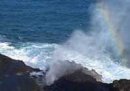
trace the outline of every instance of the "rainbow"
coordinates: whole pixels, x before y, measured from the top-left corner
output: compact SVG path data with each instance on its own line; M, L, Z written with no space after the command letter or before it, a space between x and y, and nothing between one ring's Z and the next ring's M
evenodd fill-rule
M101 6L99 12L100 10L99 14L100 12L102 16L104 20L104 21L106 24L108 28L108 30L110 33L117 48L116 47L117 51L121 57L124 57L125 53L125 48L122 37L120 36L119 31L119 26L117 26L112 22L111 15L111 11L110 13L109 9L105 3L103 3L105 2L101 3ZM125 62L122 62L126 64L127 58L125 58Z

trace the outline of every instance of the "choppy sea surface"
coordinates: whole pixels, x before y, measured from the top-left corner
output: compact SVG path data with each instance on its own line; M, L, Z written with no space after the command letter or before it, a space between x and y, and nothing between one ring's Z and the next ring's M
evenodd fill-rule
M64 61L66 60L73 61L91 70L92 69L96 70L97 73L101 74L103 78L102 77L103 82L110 82L114 80L123 78L130 79L130 69L122 65L121 59L118 54L115 44L113 43L113 39L110 32L106 31L107 27L103 23L104 19L100 15L97 9L101 7L96 6L98 0L11 0L0 0L0 53L4 54L10 57L15 59L22 60L28 65L45 70L46 68L51 67L53 63L57 63L60 61ZM93 22L94 22L93 28L90 27ZM121 3L121 0L117 0L118 3Z

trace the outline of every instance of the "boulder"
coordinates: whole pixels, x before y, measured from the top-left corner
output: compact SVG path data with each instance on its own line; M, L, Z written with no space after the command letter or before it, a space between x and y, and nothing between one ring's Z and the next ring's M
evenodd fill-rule
M15 60L1 54L0 55L0 91L130 91L130 80L123 79L119 80L115 80L114 82L109 84L101 82L101 75L97 74L96 71L92 70L88 70L87 68L81 68L69 73L70 74L65 74L54 82L54 83L49 86L43 85L41 84L45 84L43 79L45 79L43 74L45 74L45 73L38 69L34 69L34 68L28 66L23 62L19 60ZM36 75L34 74L40 74L38 75L34 76ZM32 76L29 75L31 74ZM38 72L40 73L37 73Z
M30 77L30 72L37 71L41 71L38 69L34 69L26 65L21 61L17 60L14 60L6 56L0 54L0 91L40 91L40 88L37 84L35 80L35 79Z
M92 76L87 74L80 70L78 70L70 74L64 76L59 79L60 80L55 81L55 83L49 86L44 87L45 91L114 91L111 85L99 82L93 77Z
M113 83L113 87L117 89L117 91L130 91L130 80L122 79L120 80L115 80Z

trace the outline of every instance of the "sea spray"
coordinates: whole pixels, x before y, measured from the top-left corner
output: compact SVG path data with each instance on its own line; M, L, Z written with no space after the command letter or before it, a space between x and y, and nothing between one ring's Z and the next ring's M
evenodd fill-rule
M47 74L46 73L47 83L49 84L53 83L53 82L61 77L66 74L68 74L74 70L77 70L77 68L68 64L66 64L67 62L65 61L73 62L77 64L79 64L86 68L88 68L88 70L92 70L94 69L98 74L102 75L102 81L105 82L111 82L116 79L127 78L129 78L129 74L128 76L130 70L128 68L122 67L117 59L112 57L113 53L111 53L112 51L108 50L108 49L113 47L113 43L110 38L109 34L105 34L107 33L102 31L98 33L95 33L95 32L87 34L78 30L74 32L69 40L58 47L57 47L53 53L52 58L53 59L51 63L49 63L50 68ZM109 43L108 45L108 41L109 39ZM113 48L113 52L114 50L115 52L114 48ZM114 72L112 71L115 70ZM47 79L50 78L52 79Z
M110 18L112 21L112 25L120 27L118 28L119 34L120 34L123 40L123 44L125 45L124 57L126 54L126 60L128 56L129 57L129 27L129 18L127 12L128 14L129 9L126 9L126 6L129 7L129 0L121 1L123 0L101 0L101 2L96 5L91 12L93 16L92 17L92 25L90 29L88 30L91 32L82 32L82 30L75 30L68 41L62 44L41 43L24 43L17 48L16 46L10 45L10 43L6 42L7 43L4 42L0 43L0 53L4 54L12 58L17 59L23 60L26 64L31 66L33 67L37 67L43 70L49 69L46 75L46 80L47 84L51 84L62 76L80 68L81 67L74 66L74 64L67 64L70 62L78 64L90 70L94 69L98 74L102 75L102 81L108 83L114 81L112 80L125 79L130 79L130 69L124 66L122 66L122 56L121 58L117 51L119 48L116 47L116 44L113 39L114 39L109 31L107 24L106 24L102 15L100 11L100 9L105 9L100 6L102 1L106 4L111 14ZM123 8L121 7L119 6L123 6Z
M107 1L103 0L101 2L96 5L94 10L92 10L93 15L92 20L92 25L90 29L93 31L88 34L84 33L86 32L76 31L74 32L69 40L56 49L54 53L53 58L54 62L56 60L60 61L71 60L75 61L77 63L81 64L81 65L90 69L94 68L99 74L102 74L104 83L105 82L111 82L112 80L124 78L129 78L128 73L129 75L129 68L123 67L124 66L130 67L129 66L129 41L128 39L129 31L125 31L129 29L128 23L129 25L129 17L127 11L128 13L129 7L129 2L128 0L124 1L118 0L111 0ZM126 72L125 77L121 77L122 74L123 76ZM120 8L120 5L124 7ZM115 69L115 72L112 71ZM62 71L61 74L63 74Z
M97 81L101 81L102 76L98 74L93 70L89 70L85 67L81 66L83 65L78 64L73 61L68 60L60 61L56 60L58 61L51 64L49 69L46 74L45 81L46 81L46 85L51 85L52 84L57 80L62 77L66 75L68 75L74 72L79 71L80 71L86 74L91 76L97 80Z
M100 24L100 30L102 30L109 31L111 34L111 38L112 38L114 43L115 43L116 50L118 53L118 54L121 58L122 59L121 62L122 65L125 66L129 67L130 62L129 59L130 52L129 45L130 44L129 37L129 28L130 30L129 24L130 20L129 13L130 5L129 7L130 1L128 0L123 1L121 0L102 0L102 2L98 3L96 7L94 12L94 16L92 21L95 26L95 28L99 27ZM97 25L98 23L98 27Z

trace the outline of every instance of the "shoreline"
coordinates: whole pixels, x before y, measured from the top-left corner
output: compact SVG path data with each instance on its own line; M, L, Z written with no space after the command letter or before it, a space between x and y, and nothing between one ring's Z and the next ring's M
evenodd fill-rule
M44 74L45 76L46 73L38 69L33 68L28 66L24 64L24 62L17 60L15 60L1 54L0 55L0 87L1 91L130 91L130 80L123 79L112 81L114 82L109 84L105 83L99 82L89 72L89 75L84 72L81 70L77 70L73 72L62 76L58 79L52 84L48 86L46 85L45 80L42 74ZM31 76L30 74L33 72L37 73L39 72L40 74L35 75L35 74ZM83 69L87 72L89 70L85 69Z

